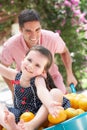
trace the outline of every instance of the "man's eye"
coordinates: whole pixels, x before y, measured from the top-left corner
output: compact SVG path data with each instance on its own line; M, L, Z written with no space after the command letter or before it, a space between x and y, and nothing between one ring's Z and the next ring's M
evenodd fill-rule
M38 32L40 31L40 28L39 28L35 31Z
M26 32L30 33L31 31L30 30L26 30Z

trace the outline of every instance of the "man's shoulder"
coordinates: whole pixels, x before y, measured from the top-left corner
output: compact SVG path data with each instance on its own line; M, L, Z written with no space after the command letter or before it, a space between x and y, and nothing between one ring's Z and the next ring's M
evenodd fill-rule
M59 35L58 33L48 30L46 30L42 29L41 31L41 35L43 39L49 39L50 41L56 39L58 39Z
M41 30L41 36L43 43L44 41L47 42L45 41L49 42L48 41L52 43L53 42L54 43L58 41L59 35L58 33L48 30Z
M55 34L53 31L42 29L41 32L42 36L51 36Z
M7 40L7 41L3 44L8 45L12 44L12 46L14 42L15 44L20 42L20 40L22 37L21 33L19 34L15 34L17 35L12 36L8 39Z

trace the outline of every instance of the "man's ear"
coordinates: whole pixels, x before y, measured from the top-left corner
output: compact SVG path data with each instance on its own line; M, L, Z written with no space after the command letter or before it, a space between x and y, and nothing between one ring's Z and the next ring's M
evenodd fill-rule
M45 70L44 70L42 74L43 77L46 78L47 78L47 74Z
M22 27L19 26L19 31L22 32Z

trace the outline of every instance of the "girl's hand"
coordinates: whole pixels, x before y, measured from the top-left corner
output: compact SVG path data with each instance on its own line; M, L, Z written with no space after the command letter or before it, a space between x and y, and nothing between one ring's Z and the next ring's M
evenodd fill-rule
M32 123L28 122L24 122L23 120L20 120L19 124L18 122L19 130L34 130Z
M50 105L48 109L49 113L54 117L56 117L59 113L60 110L64 110L64 109L61 104L62 103L59 103L55 101L53 101Z
M18 124L19 130L25 130L24 121L22 120L20 120Z

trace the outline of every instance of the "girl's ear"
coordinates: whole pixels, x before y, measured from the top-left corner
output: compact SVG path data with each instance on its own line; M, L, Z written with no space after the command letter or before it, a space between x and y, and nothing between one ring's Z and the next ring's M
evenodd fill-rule
M41 75L45 78L47 78L47 74L45 70L44 70L42 74Z

